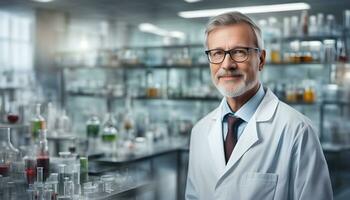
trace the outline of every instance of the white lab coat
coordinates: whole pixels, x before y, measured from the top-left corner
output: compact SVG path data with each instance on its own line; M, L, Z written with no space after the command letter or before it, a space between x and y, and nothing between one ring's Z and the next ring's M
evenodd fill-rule
M309 120L304 116L278 99L271 91L267 90L265 96L244 130L235 147L227 164L225 162L223 146L222 125L220 118L221 114L220 106L197 123L192 130L190 146L188 175L186 189L186 200L305 200L333 200L332 189L327 165L316 133Z

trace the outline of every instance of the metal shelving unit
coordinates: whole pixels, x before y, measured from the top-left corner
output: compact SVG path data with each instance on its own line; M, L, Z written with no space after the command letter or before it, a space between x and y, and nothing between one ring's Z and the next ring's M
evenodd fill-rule
M129 70L139 70L144 72L144 76L147 77L147 73L154 70L165 70L166 78L166 94L160 97L152 97L132 95L132 100L145 101L152 101L156 100L165 101L184 101L215 102L219 102L221 98L220 97L194 96L183 96L179 95L173 96L169 94L169 76L171 70L199 70L202 75L204 70L209 72L209 64L205 64L193 63L184 65L184 64L151 64L144 64L148 62L146 60L136 64L124 63L119 63L119 66L101 66L97 65L92 67L88 67L84 65L58 66L61 70L62 77L61 79L63 84L62 89L62 104L64 107L67 96L74 97L88 97L105 98L107 101L107 105L110 105L112 100L121 100L128 96L129 89L124 86L123 95L119 96L112 95L108 90L102 91L98 93L93 93L81 91L67 91L66 89L65 71L86 70L106 70L105 73L110 73L109 70L122 72L122 80L125 85L128 79L127 73L133 73ZM112 50L115 52L135 49L138 51L144 51L145 57L149 56L151 50L171 51L184 48L203 48L203 45L199 44L193 44L191 45L156 46L148 47L128 47L118 50ZM303 68L307 67L308 70L312 70L320 66L323 68L329 67L330 63L323 63L319 61L313 61L311 62L306 62L288 63L284 62L280 63L266 63L267 66L278 69L285 68L295 68L293 67ZM291 41L319 41L322 43L326 40L336 40L342 38L339 36L326 35L328 36L305 36L278 38L273 39L269 41L278 41L282 46ZM333 102L323 102L308 103L300 102L285 102L292 106L300 106L304 107L316 106L320 115L320 139L323 140L323 134L324 106Z

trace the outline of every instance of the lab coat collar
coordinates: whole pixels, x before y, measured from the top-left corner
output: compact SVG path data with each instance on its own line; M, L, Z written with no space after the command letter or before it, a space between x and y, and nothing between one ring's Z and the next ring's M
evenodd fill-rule
M265 89L266 91L264 98L258 107L252 118L249 120L247 125L245 129L237 143L235 148L232 153L227 165L225 165L225 160L224 155L222 134L221 110L222 103L225 103L224 98L223 100L213 116L212 119L214 123L209 131L208 139L209 145L210 150L212 154L213 162L218 179L216 187L218 187L227 173L229 171L250 148L259 141L259 134L257 130L257 123L262 122L269 121L273 116L277 107L279 100L269 89Z
M265 96L260 104L257 109L254 115L255 115L256 122L263 122L268 121L272 118L275 113L279 100L273 93L270 89L266 88L264 88L266 92L265 95Z
M233 112L228 104L227 99L225 99L226 103L222 105L221 110L222 108L221 115L221 121L223 121L225 116L230 113L236 117L238 117L245 121L243 122L248 122L250 119L254 114L257 108L264 97L265 96L265 92L263 87L262 84L259 84L259 88L255 95L250 98L247 102L235 112Z

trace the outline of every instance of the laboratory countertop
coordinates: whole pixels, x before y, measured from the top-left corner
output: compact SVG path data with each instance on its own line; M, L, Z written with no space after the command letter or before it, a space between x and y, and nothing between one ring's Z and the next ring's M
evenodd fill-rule
M97 158L89 160L89 174L93 174L96 175L104 173L104 172L113 171L117 169L122 166L152 159L157 157L174 153L186 153L189 151L188 144L185 142L175 141L177 142L159 142L152 145L146 146L143 148L137 148L121 153L116 156L104 156Z

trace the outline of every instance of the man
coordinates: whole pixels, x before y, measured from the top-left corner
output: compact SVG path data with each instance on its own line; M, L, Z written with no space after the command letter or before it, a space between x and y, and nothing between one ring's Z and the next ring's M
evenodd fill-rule
M259 27L249 17L237 12L233 12L220 15L211 19L208 24L206 31L206 45L213 83L224 97L219 107L200 120L193 128L191 138L189 160L189 167L186 190L186 200L192 200L197 199L206 200L332 200L332 190L327 165L316 132L309 119L279 100L269 89L263 88L259 80L259 73L263 70L266 55Z

